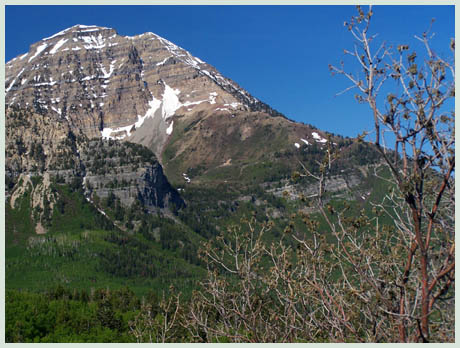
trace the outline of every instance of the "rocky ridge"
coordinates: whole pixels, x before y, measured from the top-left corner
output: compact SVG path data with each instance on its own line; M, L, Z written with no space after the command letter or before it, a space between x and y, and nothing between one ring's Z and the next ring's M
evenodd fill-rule
M233 112L262 110L273 114L277 113L252 96L234 82L224 77L214 68L167 40L152 33L147 33L131 37L118 35L114 29L94 26L76 25L31 45L29 52L13 59L6 64L6 104L34 108L37 112L50 115L57 120L66 120L72 129L79 129L87 136L129 140L153 147L157 155L173 129L173 115L178 114L186 115L200 111L228 114ZM136 132L144 125L148 125L148 134Z
M145 208L151 211L156 211L160 208L182 208L185 204L177 192L169 183L163 173L162 168L151 151L142 146L133 143L99 139L87 142L82 148L80 157L85 169L82 181L88 200L94 201L95 197L99 199L107 198L110 194L114 194L127 208L137 201Z

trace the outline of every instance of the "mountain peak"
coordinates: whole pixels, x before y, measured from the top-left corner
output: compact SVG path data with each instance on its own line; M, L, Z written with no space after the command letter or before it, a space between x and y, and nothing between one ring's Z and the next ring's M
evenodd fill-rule
M88 33L92 32L93 33L99 31L104 31L109 30L114 31L114 29L106 27L99 26L93 25L87 25L77 24L73 26L63 30L49 37L43 39L40 41L47 41L57 37L63 36L70 33Z
M29 49L29 52L14 58L6 63L6 65L10 65L17 60L22 60L27 57L27 62L29 63L36 58L43 55L53 55L60 50L78 50L82 48L89 49L99 49L112 45L106 41L111 41L117 37L117 33L114 29L92 25L91 26L78 24L61 31L49 37L47 37L31 45Z
M213 67L172 42L153 33L149 32L134 36L119 36L114 29L100 26L77 24L31 45L29 52L15 58L6 64L5 88L7 105L33 109L39 114L51 114L57 120L68 122L71 128L80 130L87 136L120 139L149 145L158 155L172 132L174 120L180 117L191 118L198 116L203 117L217 114L226 117L241 112L259 111L274 114L272 109L252 96L235 82L223 76Z

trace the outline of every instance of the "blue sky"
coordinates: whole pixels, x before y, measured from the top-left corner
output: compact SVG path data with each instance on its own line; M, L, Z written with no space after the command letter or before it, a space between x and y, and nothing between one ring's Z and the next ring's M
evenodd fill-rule
M371 115L367 106L357 104L352 91L339 96L334 95L349 86L344 77L330 75L327 64L338 64L343 57L343 48L353 48L352 37L342 24L355 14L354 6L93 6L5 6L5 55L7 61L20 54L27 52L31 44L75 24L97 25L115 28L120 35L135 35L151 31L186 49L196 56L217 68L221 73L237 82L253 95L294 120L310 124L333 133L354 137L364 129L372 129ZM450 38L454 36L454 6L374 6L373 32L378 33L380 38L394 44L414 42L413 35L420 34L428 28L432 18L436 19L432 31L436 33L433 42L434 49L441 55L448 56ZM350 66L350 71L356 71L356 66Z

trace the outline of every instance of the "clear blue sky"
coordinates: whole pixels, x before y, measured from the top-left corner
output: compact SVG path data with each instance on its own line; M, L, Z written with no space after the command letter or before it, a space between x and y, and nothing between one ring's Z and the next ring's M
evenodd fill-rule
M31 44L75 24L97 25L115 28L120 35L135 35L151 31L177 44L218 69L221 73L237 82L253 95L294 120L311 124L321 129L335 133L353 137L363 130L373 128L367 106L357 104L351 92L335 97L335 94L349 86L343 77L330 75L327 64L338 64L343 57L343 48L353 48L351 36L342 24L356 13L354 6L93 6L10 6L5 7L6 62L19 54L27 52ZM450 38L454 36L454 6L374 6L373 31L388 42L397 44L413 42L413 34L420 34L427 29L432 18L436 18L432 31L436 33L433 43L437 53L448 55Z

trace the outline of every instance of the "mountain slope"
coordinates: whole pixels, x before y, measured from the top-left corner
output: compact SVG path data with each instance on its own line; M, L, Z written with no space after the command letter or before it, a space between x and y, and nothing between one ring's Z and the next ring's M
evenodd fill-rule
M223 76L213 67L165 39L151 33L128 37L118 35L114 29L94 26L77 25L31 45L28 53L19 56L6 64L6 128L7 232L10 250L7 255L21 255L11 261L8 276L19 287L31 281L20 277L24 269L33 264L42 264L37 254L24 258L26 240L45 234L40 240L54 248L54 236L71 234L78 239L87 232L95 237L94 254L106 261L103 268L100 260L91 270L139 281L139 277L169 277L171 272L161 273L159 263L150 259L157 254L167 264L190 264L188 276L193 277L201 272L197 258L197 249L200 241L220 235L225 238L227 227L239 223L241 218L253 214L261 221L274 220L274 226L267 238L278 239L293 213L307 209L298 198L316 193L317 183L310 179L291 180L292 173L305 167L316 173L325 156L338 149L342 156L334 165L326 183L330 195L327 200L353 200L355 208L367 207L370 198L381 194L382 186L371 172L378 164L378 157L368 144L360 144L290 120L252 96L235 82ZM75 212L82 212L89 222L76 216ZM20 247L13 242L24 237ZM173 273L180 277L181 270L175 268ZM299 231L306 231L299 222ZM76 276L71 284L79 283ZM66 259L66 267L73 263Z
M151 33L128 37L118 35L114 29L92 26L77 25L31 45L29 52L6 63L6 103L20 107L32 107L38 112L68 123L71 129L77 129L89 138L96 137L125 140L148 146L159 157L174 128L175 119L179 116L185 120L204 119L213 116L223 119L240 115L249 115L253 112L270 116L280 116L284 123L283 127L291 123L280 114L255 98L233 81L222 76L216 69L165 39ZM300 134L310 143L314 142L311 129L306 127ZM241 129L243 139L251 136L251 130L246 126ZM297 144L302 144L300 138L296 138ZM325 138L321 131L318 139Z
M128 139L132 137L137 142L148 144L153 136L142 134L134 136L134 129L139 129L147 120L158 129L153 146L158 150L173 127L171 117L178 111L187 114L201 110L223 111L264 109L270 112L275 112L251 96L232 81L225 78L212 67L170 42L152 33L148 33L132 37L118 36L114 29L92 26L77 25L31 45L29 52L14 59L6 64L6 104L25 107L32 106L39 112L52 114L58 119L66 119L73 128L79 128L87 137L102 136L107 138Z
M87 166L93 166L94 160L86 164L80 153L94 139L136 143L153 151L153 161L159 161L174 186L195 185L219 185L223 183L242 183L248 187L269 187L288 180L293 171L301 169L301 162L314 171L324 155L335 147L343 154L354 154L341 163L343 167L336 175L360 175L360 170L346 163L375 164L376 155L364 144L365 152L356 153L350 140L330 135L309 125L293 122L252 96L235 82L223 76L213 67L167 40L151 32L131 37L118 35L114 29L96 26L76 25L31 45L29 52L15 58L6 64L6 104L11 112L7 112L7 169L12 187L21 174L35 172L61 175L63 170L67 171L64 176L86 178ZM132 165L130 171L123 169L110 180L136 182L136 174ZM132 204L138 188L129 187L129 200L124 189L115 190L126 206ZM107 196L107 190L98 186L93 192ZM98 178L97 185L108 185L108 180ZM358 160L366 153L371 155L363 161ZM104 146L90 151L103 151ZM361 179L352 181L357 185Z

